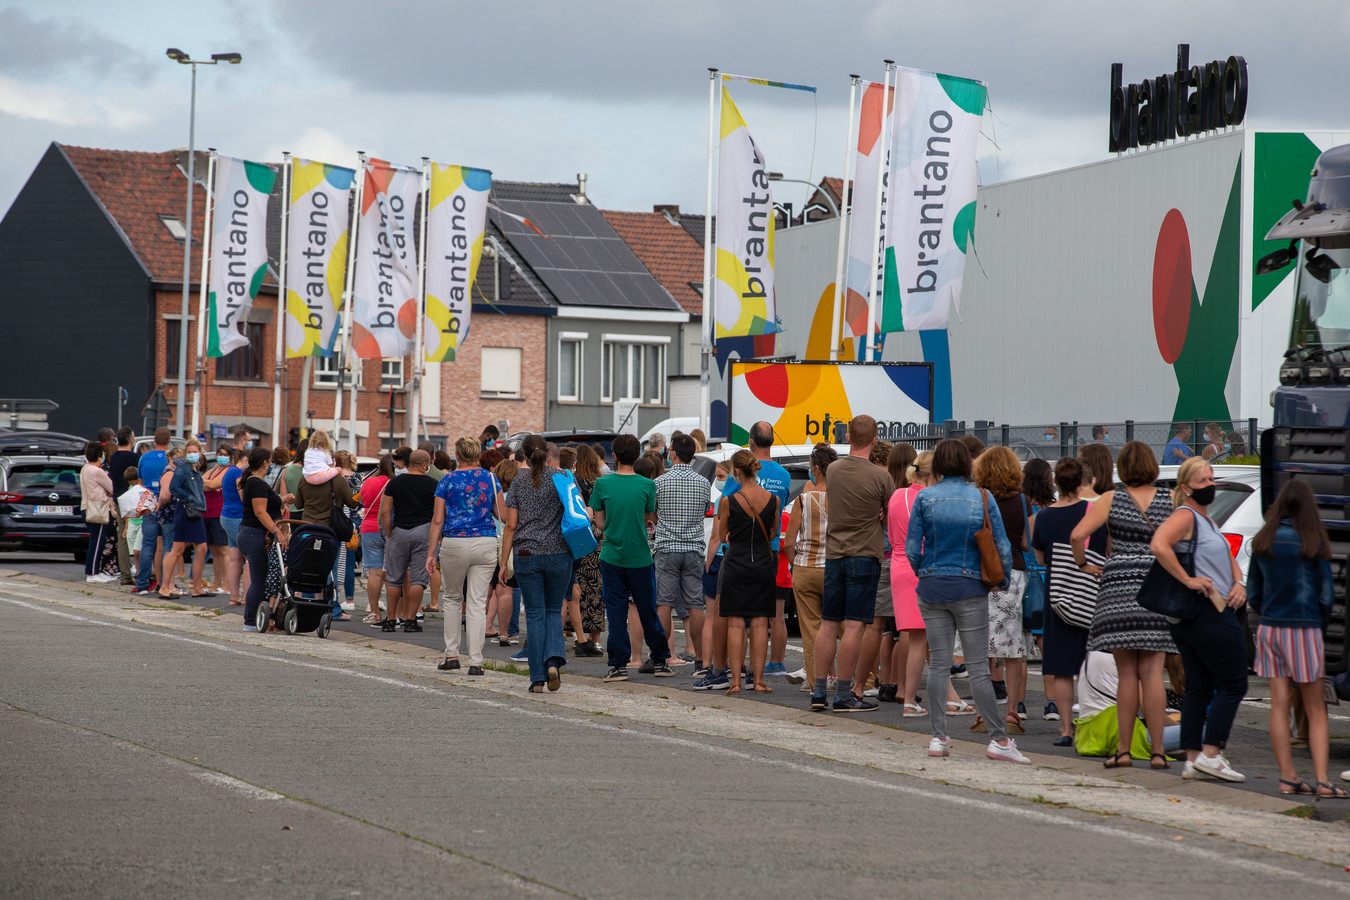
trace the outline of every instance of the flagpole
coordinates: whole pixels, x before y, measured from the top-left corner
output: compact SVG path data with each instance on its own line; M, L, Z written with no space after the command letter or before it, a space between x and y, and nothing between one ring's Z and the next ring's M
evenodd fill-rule
M712 241L713 233L713 162L717 147L718 130L716 120L717 102L718 68L709 67L709 122L704 234L704 272L701 309L701 360L700 383L700 427L705 436L709 436L711 398L710 389L711 359L715 351L715 326L712 310L712 295L714 290L715 266Z
M209 148L207 184L203 225L203 244L199 292L196 365L194 383L194 393L190 434L196 436L199 428L204 377L204 357L208 286L207 281L211 241L212 218L214 206L213 197L216 148ZM181 327L188 328L186 321ZM190 243L190 233L187 238ZM211 327L216 327L213 321Z
M333 419L334 441L338 439L342 409L344 386L344 372L351 366L350 353L350 341L352 317L354 270L356 249L358 240L366 162L366 153L358 150L357 185L351 227L351 238L348 249L348 260L344 285L344 300L343 335L339 348L338 378ZM353 389L353 406L355 403L355 371L351 378Z
M425 283L427 259L427 228L429 197L429 157L423 157L420 234L418 252L418 298L414 345L411 356L413 372L412 392L408 412L409 419L410 444L416 446L418 442L422 403L422 374L426 354L423 347L426 294Z
M895 61L886 59L883 93L880 112L881 117L880 142L878 149L878 169L876 191L876 206L874 218L874 237L871 249L871 264L867 304L868 308L868 318L865 359L872 362L875 346L877 265L877 256L881 254L880 264L884 273L884 253L879 249L883 211L882 206L886 168L890 151L890 134L887 126L891 95L891 78L895 68Z
M278 270L277 336L275 354L272 430L273 446L279 446L282 430L281 385L285 362L285 333L288 320L287 282L289 210L291 203L291 171L293 163L290 152L283 151L283 179L280 250Z
M850 104L846 128L846 151L841 192L839 215L839 234L836 269L835 290L832 313L830 361L838 361L841 338L843 301L845 296L844 283L846 268L848 223L850 215L850 205L848 201L851 164L856 153L855 144L857 132L853 124L854 111L860 76L851 74Z

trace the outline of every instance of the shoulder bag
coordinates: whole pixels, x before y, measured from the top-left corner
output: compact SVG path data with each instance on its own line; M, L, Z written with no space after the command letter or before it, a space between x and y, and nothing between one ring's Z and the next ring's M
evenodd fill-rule
M1038 632L1043 629L1044 612L1047 594L1045 575L1045 568L1037 563L1034 553L1028 549L1022 550L1026 573L1026 585L1022 600L1023 626L1026 631ZM1021 496L1024 519L1024 542L1029 548L1031 528L1026 496Z
M597 549L598 542L593 532L585 501L571 473L559 472L552 475L552 481L561 502L563 511L561 523L562 535L574 559L581 559Z
M354 529L351 519L346 515L343 504L336 491L334 483L339 476L335 476L329 481L332 504L328 524L342 544L349 544L352 540Z
M1083 629L1090 629L1096 608L1099 584L1095 577L1079 569L1075 561L1070 543L1057 543L1052 544L1048 589L1048 599L1052 611L1066 624ZM1104 556L1085 546L1086 565L1104 566Z
M94 490L94 485L88 483L82 471L80 476L86 522L93 524L108 524L111 520L111 499Z
M1188 588L1178 580L1155 558L1140 588L1136 600L1142 608L1175 620L1190 620L1200 612L1200 602L1205 597L1199 592ZM1193 518L1193 532L1190 540L1181 542L1174 547L1174 551L1184 571L1193 578L1195 569L1194 554L1199 523ZM1146 515L1144 520L1152 526ZM1192 509L1193 517L1197 515Z
M983 583L992 588L1002 584L1005 579L1005 571L999 555L988 509L990 500L988 492L981 487L980 491L983 513L983 525L974 535L980 558L980 578Z

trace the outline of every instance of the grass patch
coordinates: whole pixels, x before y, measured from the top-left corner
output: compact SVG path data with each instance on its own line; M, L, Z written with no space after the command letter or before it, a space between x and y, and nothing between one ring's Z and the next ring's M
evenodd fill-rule
M1281 812L1281 814L1295 818L1304 819L1312 819L1315 814L1315 807L1311 805L1301 805Z
M1055 808L1065 808L1068 804L1064 802L1050 800L1039 794L1033 797L1027 798L1030 802L1048 806Z

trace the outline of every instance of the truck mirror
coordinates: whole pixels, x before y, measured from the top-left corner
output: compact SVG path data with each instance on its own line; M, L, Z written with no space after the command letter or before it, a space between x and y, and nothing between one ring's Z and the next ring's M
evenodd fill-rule
M1335 261L1329 256L1325 254L1316 254L1311 249L1306 255L1305 270L1314 278L1323 283L1329 283L1333 273L1337 266Z
M1258 275L1271 273L1287 267L1297 257L1296 241L1291 241L1290 247L1275 251L1263 257L1257 262L1256 271Z

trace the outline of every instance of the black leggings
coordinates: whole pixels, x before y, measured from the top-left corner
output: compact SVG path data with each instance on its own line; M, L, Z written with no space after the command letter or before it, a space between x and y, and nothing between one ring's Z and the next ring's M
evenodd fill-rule
M267 532L260 528L241 525L238 532L237 545L247 562L251 579L245 602L244 617L246 624L254 624L259 606L266 602L266 588L268 565L267 555L268 537Z

